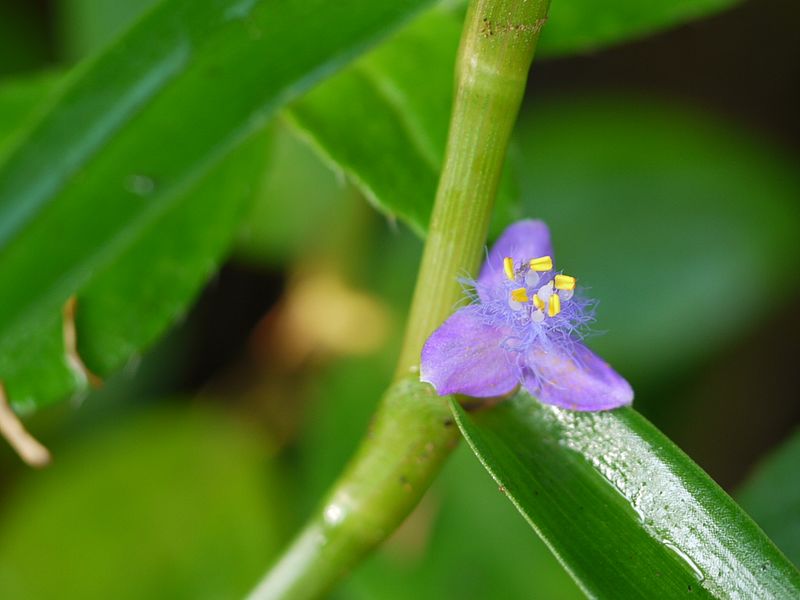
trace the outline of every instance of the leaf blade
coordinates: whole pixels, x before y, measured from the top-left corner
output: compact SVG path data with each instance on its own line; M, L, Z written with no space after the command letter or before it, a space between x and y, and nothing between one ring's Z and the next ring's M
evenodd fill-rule
M471 416L454 403L453 408L457 423L477 456L590 597L683 597L689 594L711 597L759 597L765 593L787 598L800 591L800 574L734 502L676 447L633 409L596 413L577 413L542 405L524 392L490 410Z
M83 386L81 375L73 373L59 354L58 319L62 305L72 295L88 288L96 275L144 242L148 231L207 181L207 177L259 129L278 107L336 69L423 6L427 0L406 0L388 5L349 0L334 7L322 1L235 0L192 2L185 0L168 0L158 5L120 39L72 73L59 98L29 130L0 168L0 281L9 282L0 305L0 377L7 385L12 403L34 405ZM36 381L35 353L22 365L19 349L38 345L53 349L45 358L50 369L49 382ZM216 264L228 243L213 243L198 263L207 276L209 263ZM88 368L104 373L121 360L105 361L98 350ZM91 301L77 317L91 322ZM191 203L185 203L183 226L191 222ZM127 306L146 319L147 305ZM176 317L173 309L158 327L159 331ZM226 241L235 233L228 217L225 237ZM190 285L192 298L203 278ZM87 339L87 332L79 332L79 342Z
M452 14L439 10L432 10L399 32L384 44L288 107L289 120L298 132L323 158L348 175L376 208L391 218L400 218L420 236L425 236L444 155L453 94L453 76L461 24ZM516 212L516 184L511 170L507 168L500 185L492 230L496 235Z

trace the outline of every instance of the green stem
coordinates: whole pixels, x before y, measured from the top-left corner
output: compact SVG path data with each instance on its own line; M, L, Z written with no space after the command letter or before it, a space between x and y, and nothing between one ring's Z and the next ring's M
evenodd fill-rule
M522 98L539 32L545 21L550 0L474 0L470 5L462 35L456 74L456 92L443 170L440 179L409 318L409 324L398 366L398 375L417 372L421 347L430 333L448 317L464 294L457 278L475 272L480 263L509 140Z
M429 386L418 381L420 351L426 339L451 313L462 294L458 277L474 273L479 265L511 132L519 109L539 32L545 20L550 0L473 0L468 10L456 70L456 90L447 149L395 381L382 400L362 446L315 515L250 597L259 600L318 598L366 554L389 536L410 512L433 480L458 438L446 398L436 396Z

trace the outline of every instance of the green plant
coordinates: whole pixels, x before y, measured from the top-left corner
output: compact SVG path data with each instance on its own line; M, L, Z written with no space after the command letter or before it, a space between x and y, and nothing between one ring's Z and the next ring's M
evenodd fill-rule
M252 598L310 598L325 593L395 531L428 490L461 437L584 592L591 597L792 597L800 592L799 571L720 487L634 408L587 414L540 404L525 389L495 402L439 395L418 376L422 346L465 296L459 278L476 276L487 241L519 217L544 217L565 241L565 254L610 303L609 334L597 344L633 374L677 373L734 337L738 326L763 312L763 290L798 263L792 242L800 223L794 199L800 183L788 160L759 141L728 133L713 121L654 102L599 93L592 101L539 99L516 124L534 54L553 57L611 44L727 7L728 1L638 3L614 0L599 18L591 2L562 0L550 9L548 0L473 0L467 9L412 0L388 4L351 0L333 6L323 2L166 0L142 3L135 25L73 68L7 83L0 90L0 377L0 393L19 414L31 413L100 384L153 345L189 308L202 286L231 252L267 264L304 254L308 263L356 264L365 254L344 247L361 243L358 216L336 221L323 203L293 205L298 197L318 195L347 207L346 195L362 194L381 212L403 221L425 242L395 374L352 461L254 592ZM349 191L302 180L315 170L290 153L299 140L349 178ZM396 278L379 252L364 269L369 286L389 289ZM338 289L331 282L302 306L335 321L324 309ZM26 444L11 412L2 419L11 442ZM346 374L345 398L368 374ZM305 334L288 329L285 353ZM117 28L136 15L107 15ZM74 52L99 42L77 39ZM770 298L793 290L791 280ZM705 202L687 219L698 196ZM659 345L648 364L647 346Z

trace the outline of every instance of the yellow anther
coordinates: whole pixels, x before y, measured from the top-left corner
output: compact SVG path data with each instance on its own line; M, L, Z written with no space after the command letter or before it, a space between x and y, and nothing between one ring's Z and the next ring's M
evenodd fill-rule
M534 306L539 310L544 310L545 307L545 303L540 299L538 295L534 295L533 300Z
M526 288L521 287L511 291L510 298L511 296L511 300L522 303L528 302L528 298Z
M574 277L566 275L559 274L554 277L554 287L559 290L563 290L568 291L574 290L576 285L576 280Z
M512 257L505 257L503 262L504 270L505 274L509 280L513 281L515 278L514 263Z
M548 307L548 314L550 317L554 317L561 312L561 305L559 296L556 294L550 296Z
M545 256L543 257L535 258L530 260L530 267L533 271L537 271L542 272L552 270L553 266L552 258L549 256Z

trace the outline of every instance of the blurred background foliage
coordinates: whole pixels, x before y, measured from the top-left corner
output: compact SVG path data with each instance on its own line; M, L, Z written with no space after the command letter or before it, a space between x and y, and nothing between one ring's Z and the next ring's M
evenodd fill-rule
M424 25L400 34L405 53L382 48L285 111L261 138L269 162L230 258L179 326L94 393L38 413L30 426L56 455L46 472L30 472L7 451L0 454L0 596L12 598L228 598L244 594L306 516L354 449L391 372L422 246L414 230L422 231L443 146L448 103L432 91L450 87L447 66L419 71L428 44L459 35L456 20L444 25ZM594 346L635 384L638 407L727 489L734 493L755 468L757 475L742 489L742 503L796 564L800 563L796 428L800 419L796 362L800 197L800 121L796 108L800 100L799 40L794 31L800 10L791 0L747 1L711 17L675 25L699 14L689 5L680 15L659 19L657 2L647 17L621 11L621 21L637 25L622 36L612 19L585 24L586 2L554 3L551 19L581 53L566 57L563 42L544 40L517 131L498 219L508 221L514 214L544 218L552 227L559 264L578 274L600 301ZM475 598L581 597L574 583L528 529L466 448L462 446L419 508L390 541L335 593L340 598ZM50 74L101 48L153 1L56 0L0 3L0 147L56 81ZM392 195L422 198L407 227L372 210L365 198L393 215ZM334 103L338 88L363 85L380 91L362 107ZM364 109L381 115L379 130L346 137L348 128ZM394 152L430 173L428 179L400 180ZM404 126L399 128L391 90L408 90ZM757 461L796 433L793 440L758 471ZM325 130L313 126L321 110L334 110ZM392 128L411 133L409 140L390 139ZM704 13L726 8L729 2L708 2ZM393 64L379 79L375 64Z

